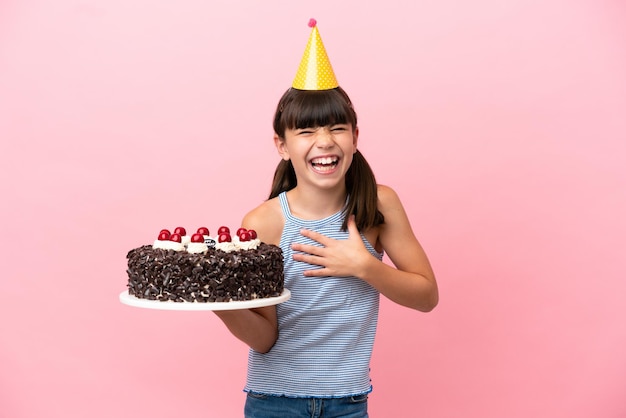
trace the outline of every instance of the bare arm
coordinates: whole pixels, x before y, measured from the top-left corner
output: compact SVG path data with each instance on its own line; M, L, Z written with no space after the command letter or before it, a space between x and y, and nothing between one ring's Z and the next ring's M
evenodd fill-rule
M303 230L302 234L321 243L324 247L294 244L294 250L304 252L309 254L294 254L294 259L322 266L322 269L310 270L304 273L310 276L355 276L367 282L392 301L405 306L425 312L431 311L438 304L438 289L434 275L426 254L413 233L408 218L396 193L388 187L379 186L379 209L385 217L385 223L379 227L377 238L395 267L389 266L371 255L364 246L354 221L350 220L348 225L350 234L348 240L341 241L333 240L315 232Z
M224 323L232 334L257 352L264 353L269 352L278 337L278 326L276 310L275 306L261 308L238 310L215 311L215 313ZM242 226L248 229L255 229L259 237L263 242L277 244L281 234L283 225L282 216L277 216L275 212L277 202L268 201L252 211L243 218Z
M438 289L433 271L425 252L415 236L403 206L395 192L389 188L380 186L379 191L379 208L385 217L385 223L380 227L379 240L387 255L396 268L390 266L375 259L363 264L358 276L369 283L394 302L425 312L431 311L438 303Z
M220 311L215 311L216 315L221 319L233 335L245 343L251 348L261 353L266 353L271 349L278 337L278 331L276 311L275 305L270 307L240 310Z

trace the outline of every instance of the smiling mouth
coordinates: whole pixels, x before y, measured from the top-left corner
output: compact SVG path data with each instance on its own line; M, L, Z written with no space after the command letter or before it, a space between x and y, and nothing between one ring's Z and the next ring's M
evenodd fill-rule
M331 171L337 166L339 159L338 157L322 157L320 158L315 158L311 160L311 164L316 171L321 172L326 172Z

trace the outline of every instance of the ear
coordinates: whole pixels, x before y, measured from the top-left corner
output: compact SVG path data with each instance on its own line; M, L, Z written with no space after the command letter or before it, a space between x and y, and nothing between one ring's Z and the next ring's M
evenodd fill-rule
M278 153L283 160L287 161L290 159L288 151L286 146L285 139L280 137L276 134L274 136L274 142L277 149Z
M353 129L353 153L356 153L357 149L357 147L359 131L358 127L355 127L354 131Z

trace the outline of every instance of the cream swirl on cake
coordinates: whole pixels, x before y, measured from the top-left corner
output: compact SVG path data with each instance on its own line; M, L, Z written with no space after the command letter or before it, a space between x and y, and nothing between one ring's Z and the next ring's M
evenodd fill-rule
M164 229L160 231L158 238L154 241L153 245L153 249L160 249L177 251L181 251L185 250L185 246L182 242L181 236L177 233L171 234L168 229Z
M220 227L216 241L217 242L215 248L227 252L255 249L260 245L261 241L257 237L255 230L248 230L244 228L239 228L236 233L236 237L231 237L230 230L228 227Z
M245 250L256 249L260 245L261 241L262 240L256 239L248 241L243 241L237 240L236 244L239 248L240 249Z
M209 247L205 242L205 237L202 233L197 233L192 235L189 242L186 247L188 252L192 254L203 254L207 252Z

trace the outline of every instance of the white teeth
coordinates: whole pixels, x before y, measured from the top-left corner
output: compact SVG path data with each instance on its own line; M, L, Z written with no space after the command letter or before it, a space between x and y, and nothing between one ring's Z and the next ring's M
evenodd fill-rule
M337 159L333 157L324 157L322 158L316 158L311 161L313 165L314 164L318 164L325 165L333 164L337 162Z

